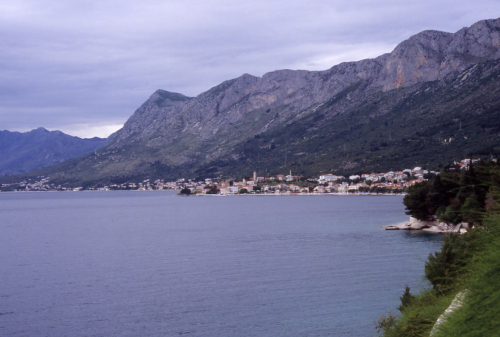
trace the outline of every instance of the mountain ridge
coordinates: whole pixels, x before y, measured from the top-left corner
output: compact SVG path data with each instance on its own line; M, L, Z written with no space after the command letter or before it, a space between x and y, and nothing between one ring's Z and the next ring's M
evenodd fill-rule
M107 144L108 140L96 137L87 139L71 136L59 131L49 131L42 127L23 133L4 130L0 132L0 156L2 159L0 163L0 176L27 173L47 166L51 166L62 162L67 159L79 157L90 152L97 150Z
M237 78L225 82L195 97L205 105L198 108L194 102L182 110L204 111L197 114L200 118L195 122L205 122L249 95L250 108L256 109L266 106L272 107L275 101L292 104L301 98L307 98L307 94L300 91L307 87L307 91L316 93L316 99L307 100L300 108L324 101L359 80L374 80L369 86L373 88L381 87L385 91L409 86L421 82L444 79L448 74L460 72L479 58L496 59L500 57L499 45L500 46L499 20L482 20L468 28L463 28L454 34L429 30L417 34L399 44L392 52L373 59L342 63L324 71L286 70L279 70L267 73L260 77L245 74ZM264 94L277 90L277 82L284 82L279 95L270 96ZM310 78L326 76L331 83L321 83ZM207 106L206 96L221 97ZM489 25L496 29L485 30ZM467 52L468 58L460 57ZM126 122L123 134L128 126ZM487 48L489 43L494 48ZM312 88L309 82L314 82ZM223 95L216 95L220 91ZM296 97L289 97L292 93Z
M102 181L134 179L149 176L163 177L170 179L183 176L241 175L250 168L267 172L293 168L305 174L315 171L357 170L364 165L373 170L380 169L395 157L394 167L410 163L424 165L423 150L416 149L412 159L402 160L403 153L417 141L440 152L443 139L449 135L456 136L447 118L470 120L470 131L476 133L488 129L473 121L465 98L470 97L476 105L484 106L488 117L481 124L496 126L497 106L500 102L496 95L498 64L500 57L500 19L479 21L454 33L427 30L414 35L396 46L393 51L372 59L342 63L323 71L291 70L276 70L259 77L247 74L223 82L193 98L159 89L135 112L104 148L73 163L46 171L55 178L79 181ZM489 146L493 155L497 140L483 133L467 143L466 151L482 151ZM454 143L448 146L442 158L448 160L463 151ZM417 123L413 128L402 117ZM480 95L485 84L490 91ZM432 123L445 123L438 129ZM452 98L460 90L462 97ZM431 107L423 97L434 102ZM468 86L468 91L461 90L461 86Z

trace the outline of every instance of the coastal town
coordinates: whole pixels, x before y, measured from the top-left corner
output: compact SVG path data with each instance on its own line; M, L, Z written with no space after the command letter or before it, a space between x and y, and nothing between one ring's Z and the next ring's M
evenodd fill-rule
M309 194L402 194L410 186L422 181L430 179L440 172L426 170L420 167L399 171L391 171L383 173L370 173L346 176L331 174L324 174L317 177L306 178L302 176L295 175L290 171L288 175L281 174L263 177L254 172L252 177L245 178L240 181L226 180L219 178L207 178L203 180L181 179L169 182L160 179L154 180L146 179L141 182L130 182L119 184L112 184L100 187L91 186L87 187L77 187L69 188L51 183L49 178L41 176L35 181L24 181L1 185L1 191L73 191L96 190L100 191L123 190L155 191L170 190L179 190L181 195L191 195L202 196L217 195L221 196L255 194L282 195ZM470 163L477 163L480 159L465 159L454 163L454 169L467 169Z

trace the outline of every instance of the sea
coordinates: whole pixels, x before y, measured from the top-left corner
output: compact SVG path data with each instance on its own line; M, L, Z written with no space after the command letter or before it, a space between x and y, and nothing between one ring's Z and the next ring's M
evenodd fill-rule
M12 192L0 194L0 336L86 336L345 336L376 336L375 321L390 311L395 313L406 284L414 293L430 287L424 279L424 262L428 255L440 248L444 236L420 231L386 231L381 227L407 221L401 196L324 195L318 196L275 196L185 197L173 196L173 191L97 191L91 192Z

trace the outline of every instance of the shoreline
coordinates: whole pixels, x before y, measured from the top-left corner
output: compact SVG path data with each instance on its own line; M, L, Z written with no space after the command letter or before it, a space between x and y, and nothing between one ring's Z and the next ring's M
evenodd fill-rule
M469 224L464 222L455 225L450 223L440 222L436 220L430 221L422 221L412 217L411 216L409 221L401 223L397 225L391 225L381 226L386 230L420 230L439 234L454 233L462 234L467 232L468 227L469 229Z
M373 193L338 193L332 192L330 193L261 193L253 194L249 193L243 194L197 194L185 195L187 196L206 197L204 196L210 197L214 197L221 196L225 197L254 196L326 196L385 196L405 196L407 193L379 193L381 194ZM178 193L172 196L180 196Z

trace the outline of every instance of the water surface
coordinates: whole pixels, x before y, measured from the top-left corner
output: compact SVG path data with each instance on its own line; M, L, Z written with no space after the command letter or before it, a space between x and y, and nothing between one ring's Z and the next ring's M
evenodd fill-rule
M407 221L401 196L273 196L209 197L172 197L170 192L42 192L38 193L0 193L0 314L0 336L362 336L373 336L375 332L373 321L399 305L398 299L407 283L414 291L423 288L423 260L441 245L442 236L432 234L404 231L384 231L381 226Z

